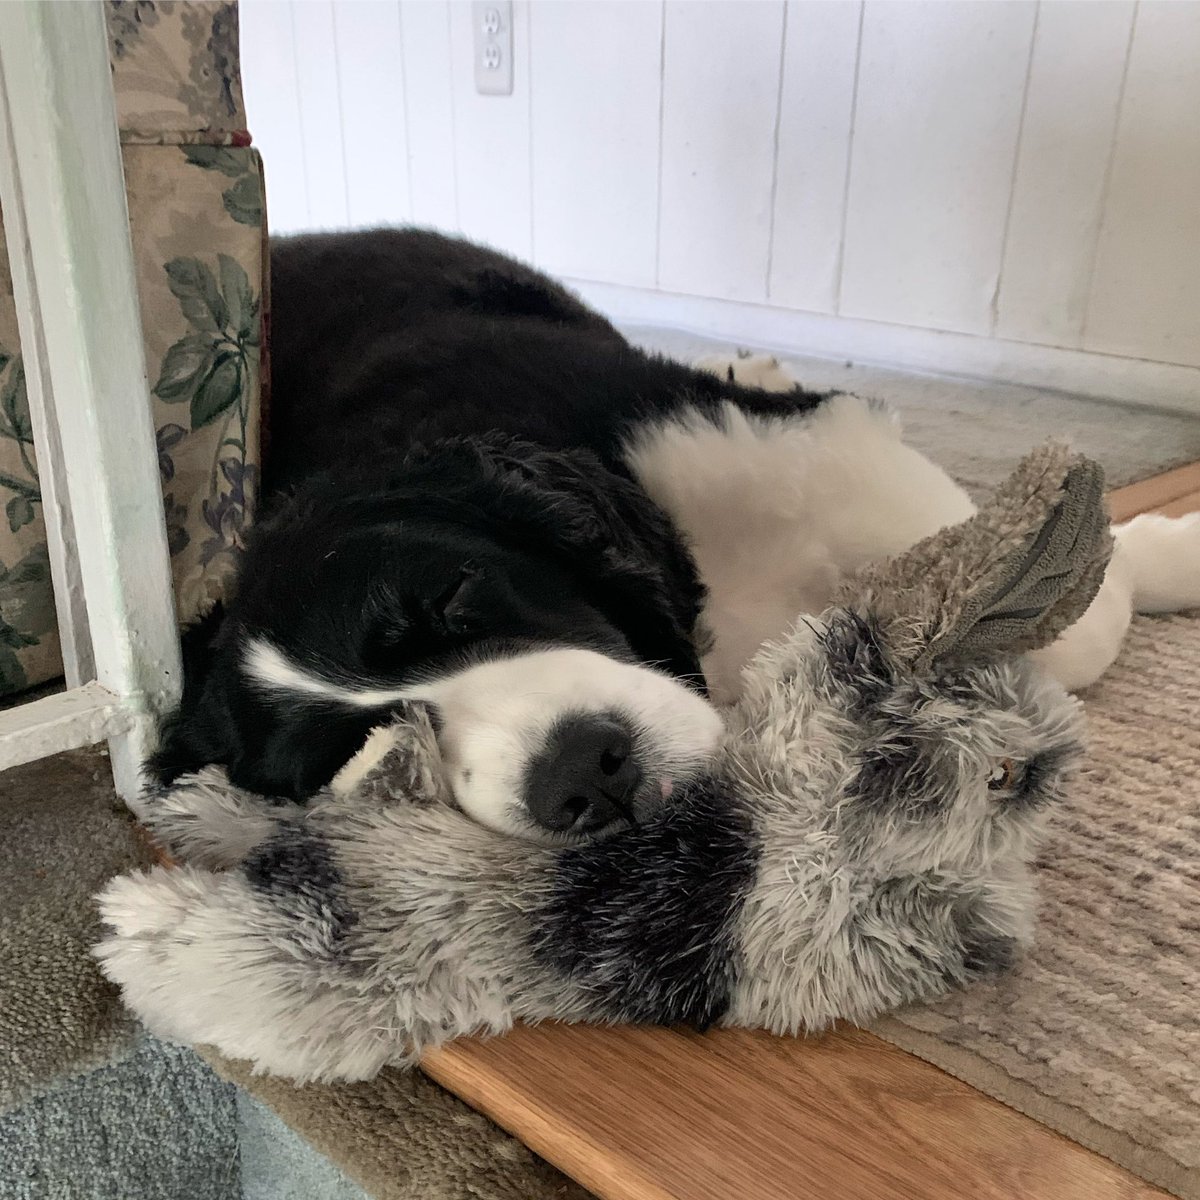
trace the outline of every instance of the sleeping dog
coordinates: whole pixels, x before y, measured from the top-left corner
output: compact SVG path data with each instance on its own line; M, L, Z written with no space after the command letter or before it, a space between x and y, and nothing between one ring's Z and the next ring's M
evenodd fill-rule
M271 389L262 519L241 562L234 596L186 635L183 701L165 727L154 769L164 782L213 762L225 765L232 783L267 796L304 799L330 781L392 710L407 699L429 702L456 803L479 823L525 837L574 841L642 821L713 757L722 733L719 707L737 698L741 669L762 642L824 606L845 573L971 515L971 500L946 474L903 443L887 410L852 397L808 392L784 377L773 360L746 358L690 367L634 349L609 323L547 277L490 250L425 231L383 230L277 239L271 247ZM1140 521L1118 531L1118 551L1100 594L1082 620L1040 656L1068 688L1090 683L1114 658L1133 610L1200 604L1200 523Z

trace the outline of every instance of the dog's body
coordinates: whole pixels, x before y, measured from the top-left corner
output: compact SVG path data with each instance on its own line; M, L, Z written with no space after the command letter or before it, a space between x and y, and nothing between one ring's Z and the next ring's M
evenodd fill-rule
M233 783L267 794L302 798L328 782L397 703L431 701L440 717L439 740L459 805L481 822L512 832L585 836L653 812L677 781L703 770L716 749L722 726L701 685L719 705L736 699L741 670L762 641L826 606L845 573L971 515L971 500L945 474L903 443L887 412L854 398L812 394L783 380L772 364L746 359L703 371L641 353L554 282L493 252L427 232L383 231L277 241L272 250L271 408L264 519L241 568L236 599L191 638L183 703L157 762L166 779L213 761L228 766ZM1113 660L1139 591L1157 608L1200 602L1200 525L1141 527L1086 616L1042 657L1068 687L1086 684Z

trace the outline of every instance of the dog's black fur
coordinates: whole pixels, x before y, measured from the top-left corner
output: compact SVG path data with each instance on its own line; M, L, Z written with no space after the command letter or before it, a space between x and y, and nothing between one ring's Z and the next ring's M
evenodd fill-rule
M825 398L800 391L782 395L749 389L632 348L611 325L550 279L493 251L424 231L384 230L278 239L272 243L269 452L264 468L264 516L241 563L235 597L185 637L185 687L179 711L166 725L153 769L164 782L209 763L225 764L234 783L266 795L306 798L354 754L382 712L348 709L318 697L283 699L248 686L238 660L249 637L258 636L330 679L398 685L506 647L575 644L664 667L703 686L694 638L704 592L689 554L671 523L628 474L619 451L631 431L693 405L713 410L725 400L757 414L795 414Z

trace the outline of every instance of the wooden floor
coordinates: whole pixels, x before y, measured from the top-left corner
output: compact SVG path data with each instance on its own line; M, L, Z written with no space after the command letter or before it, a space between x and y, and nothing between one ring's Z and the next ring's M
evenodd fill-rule
M1119 523L1145 512L1151 511L1177 517L1200 510L1200 462L1196 462L1114 491L1108 497L1110 514L1113 521Z
M461 1040L428 1056L423 1065L429 1074L605 1200L996 1200L1148 1200L1167 1196L1122 1169L931 1066L862 1031L848 1029L810 1040L785 1039L739 1029L699 1035L670 1030L544 1025L489 1040ZM1199 462L1110 494L1110 511L1117 522L1149 510L1175 516L1200 509Z

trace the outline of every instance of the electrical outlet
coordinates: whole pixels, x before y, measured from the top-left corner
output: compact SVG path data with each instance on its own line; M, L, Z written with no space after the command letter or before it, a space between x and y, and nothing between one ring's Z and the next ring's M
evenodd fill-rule
M513 59L512 4L510 0L472 0L472 16L475 84L478 93L486 95L511 95L513 88Z

